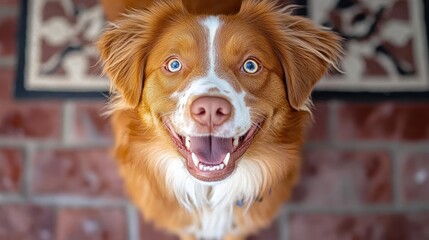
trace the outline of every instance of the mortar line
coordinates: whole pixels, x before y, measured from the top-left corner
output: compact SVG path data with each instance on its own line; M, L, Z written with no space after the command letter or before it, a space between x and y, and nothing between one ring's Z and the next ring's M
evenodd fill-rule
M60 139L60 141L55 139L46 140L24 139L4 138L0 138L0 146L7 147L24 147L28 145L32 145L38 148L72 148L83 149L98 148L102 148L111 147L112 143L112 140L101 141L91 142L80 142L64 144Z
M288 213L287 209L283 209L280 214L280 215L277 225L278 223L280 238L280 240L288 240L289 238L289 211Z
M128 203L126 207L127 215L127 223L128 239L131 240L139 240L139 221L138 214L133 204L129 203Z
M0 17L9 16L14 16L14 15L16 16L19 12L18 13L19 6L15 6L1 5L0 12Z
M21 204L26 202L26 200L23 196L18 193L14 194L0 194L0 205L11 204Z
M60 217L60 215L62 208L62 207L57 205L55 206L47 206L49 207L54 210L53 211L55 221L53 222L53 226L52 226L55 231L58 231L55 229L58 229L59 221L58 221Z
M408 142L392 141L388 142L382 141L351 141L347 142L339 142L332 144L326 143L310 142L305 145L305 148L309 149L330 148L334 148L340 150L367 150L371 151L378 150L389 150L393 148L397 148L399 144L403 150L404 149L415 152L429 152L429 147L428 149L429 142L407 143Z
M401 152L397 146L394 146L390 151L390 156L392 164L392 177L391 175L392 182L393 204L396 208L400 208L401 205L403 201L402 200L402 193L401 182L402 176L401 174L402 164L400 156Z
M68 146L71 142L72 131L71 130L74 120L75 105L69 100L68 100L63 104L62 119L61 124L62 124L61 128L62 132L61 138L62 142L65 146Z
M82 197L78 197L74 195L50 195L46 196L34 196L29 198L29 202L39 205L51 205L65 207L96 207L94 208L101 207L122 207L126 206L128 202L124 199L99 198Z
M284 207L283 208L291 213L315 213L338 214L385 214L407 212L414 212L425 211L429 212L429 203L414 203L411 205L407 205L395 206L391 204L375 205L343 206L338 207L328 206L304 206L296 205L292 204Z
M29 199L30 198L32 194L31 192L33 164L33 157L35 153L35 146L31 144L26 144L25 148L24 149L24 158L23 156L24 161L23 166L24 166L22 174L22 193L25 199Z
M9 56L11 57L0 57L0 68L14 68L16 64L17 60L18 59L14 56Z
M328 138L327 143L332 145L336 142L335 137L336 128L338 119L337 118L337 113L339 106L338 108L339 103L336 101L331 101L328 101Z

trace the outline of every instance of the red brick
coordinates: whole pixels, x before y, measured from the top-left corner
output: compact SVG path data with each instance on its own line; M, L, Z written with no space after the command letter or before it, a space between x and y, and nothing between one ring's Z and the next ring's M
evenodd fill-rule
M60 104L44 102L26 102L16 103L2 102L0 110L0 137L4 137L24 139L24 138L43 139L58 139L60 136Z
M4 148L0 150L0 192L18 192L21 187L21 182L22 174L23 170L22 155L20 151L16 149L10 149Z
M293 195L293 202L301 204L331 206L364 204L387 203L392 200L391 179L391 162L387 153L381 152L345 152L330 150L307 150L305 153L299 184L295 189Z
M0 239L9 240L49 240L54 239L54 234L53 227L55 223L55 212L51 208L34 206L20 205L0 205Z
M32 189L35 194L43 195L52 194L66 194L96 197L124 197L122 181L118 173L118 169L115 162L109 156L109 151L105 149L55 149L53 150L42 150L36 153L34 157L34 171L32 175Z
M17 33L17 15L13 14L5 16L0 16L0 57L14 57L16 54L17 43L16 39Z
M315 141L319 141L326 140L328 137L328 117L329 115L328 102L317 102L314 107L312 113L313 111L313 116L314 120L311 128L309 134L309 140Z
M402 168L402 187L403 199L408 202L429 202L429 153L411 153L413 154L404 155L401 162Z
M429 140L429 107L429 103L421 103L417 102L403 103L385 102L387 103L344 103L339 107L337 115L338 128L335 130L337 139L346 140L395 140L418 141L425 141Z
M123 209L113 208L91 209L78 209L67 208L59 210L58 219L56 230L56 240L123 240L127 239L127 231L125 211Z
M13 69L0 68L0 86L1 84L0 91L0 101L3 101L12 99L12 94L14 82L15 72L15 70Z
M279 234L278 223L276 220L271 226L266 229L263 230L257 234L249 237L248 240L279 240L281 239Z
M429 232L427 229L429 222L429 211L422 213L395 214L381 215L376 215L362 214L358 215L298 214L293 215L289 220L290 224L289 231L291 240L309 240L318 239L341 240L347 239L360 240L416 240L429 239Z
M105 109L105 102L80 102L76 103L75 110L73 131L71 131L72 135L71 137L73 141L79 142L84 141L92 141L109 140L112 136L111 131L111 127L108 118L101 115Z
M139 232L140 234L140 240L150 240L154 239L159 240L178 240L178 238L163 231L159 229L156 229L152 223L144 221L142 217L139 218L140 224Z

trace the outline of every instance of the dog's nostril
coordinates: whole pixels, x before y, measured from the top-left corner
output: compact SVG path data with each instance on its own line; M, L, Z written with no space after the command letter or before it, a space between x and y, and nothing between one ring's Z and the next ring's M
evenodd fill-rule
M218 116L223 116L228 114L227 111L221 108L219 108L216 113Z
M206 112L207 111L203 108L199 108L197 112L194 114L199 115L204 115Z

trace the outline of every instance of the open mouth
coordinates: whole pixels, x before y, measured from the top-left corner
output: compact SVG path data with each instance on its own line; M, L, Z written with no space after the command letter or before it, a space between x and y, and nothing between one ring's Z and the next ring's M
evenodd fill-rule
M202 181L210 182L223 180L229 176L235 170L236 164L240 157L244 154L251 144L254 137L258 131L262 123L252 125L252 126L244 135L231 138L224 138L212 136L182 136L175 132L169 121L164 121L170 134L172 140L180 153L186 160L186 164L189 172L196 178Z

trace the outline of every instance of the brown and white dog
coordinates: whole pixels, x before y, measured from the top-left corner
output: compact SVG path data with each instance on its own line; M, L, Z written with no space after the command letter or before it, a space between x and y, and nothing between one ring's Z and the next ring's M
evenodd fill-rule
M238 4L237 10L201 8L193 9L179 0L152 3L147 9L130 11L118 19L103 34L98 42L105 73L111 80L113 96L109 106L114 130L116 143L114 151L129 194L143 213L145 219L154 221L156 225L178 235L183 239L243 239L247 236L270 224L284 201L288 198L297 177L305 130L310 121L310 94L316 83L338 59L341 49L339 37L327 30L316 27L308 19L290 14L290 7L281 7L270 1L246 0Z

